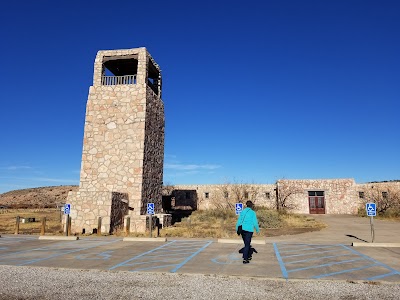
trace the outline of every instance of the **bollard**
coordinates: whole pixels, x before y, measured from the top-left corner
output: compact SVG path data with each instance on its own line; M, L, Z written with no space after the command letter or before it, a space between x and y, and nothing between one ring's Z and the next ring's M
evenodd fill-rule
M20 220L20 216L17 216L16 219L15 234L17 234L18 236L19 232L19 228Z
M157 229L156 233L156 237L159 237L160 235L160 231L161 223L160 225L160 220L157 216L156 220L155 225L156 223L156 231Z
M97 233L98 236L101 236L101 220L102 222L101 217L98 217L98 220Z
M125 234L127 237L130 233L130 217L126 217L126 221Z
M46 220L46 217L43 217L42 220L41 228L41 232L40 235L45 235Z

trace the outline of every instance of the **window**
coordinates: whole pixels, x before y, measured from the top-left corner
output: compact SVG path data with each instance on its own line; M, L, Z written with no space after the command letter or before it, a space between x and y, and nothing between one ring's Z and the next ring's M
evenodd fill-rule
M317 196L321 197L324 196L324 191L309 191L308 194L309 197Z
M158 95L159 93L159 85L160 75L159 71L155 66L151 60L149 60L148 65L148 79L147 83L150 88L154 91L154 93Z
M107 56L103 58L102 75L102 85L117 85L136 84L137 73L138 67L138 55L129 55L121 57L116 56L108 57Z
M224 198L228 198L229 194L226 190L224 193Z
M249 193L247 192L244 193L244 198L247 199L249 198Z
M209 192L205 192L205 198L209 198Z
M266 192L265 195L266 198L269 199L270 199L270 192Z
M359 192L359 198L362 199L366 196L365 195L364 192Z
M388 197L388 192L382 192L382 195L383 199L387 199Z

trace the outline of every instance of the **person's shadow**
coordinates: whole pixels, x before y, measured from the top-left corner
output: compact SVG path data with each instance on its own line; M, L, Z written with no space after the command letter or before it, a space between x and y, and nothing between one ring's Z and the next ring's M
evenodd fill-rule
M369 242L363 239L361 239L353 235L349 235L347 234L346 236L357 239L358 240L362 241L366 243L367 243Z
M249 256L252 256L253 253L258 253L256 249L251 246L250 247ZM244 247L242 248L237 252L242 253L243 253L244 249Z

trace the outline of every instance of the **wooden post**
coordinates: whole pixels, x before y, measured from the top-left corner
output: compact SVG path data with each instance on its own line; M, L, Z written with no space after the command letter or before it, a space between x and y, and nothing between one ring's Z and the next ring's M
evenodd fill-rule
M20 216L17 216L16 219L15 234L19 234L19 228L20 220Z
M97 235L100 236L101 236L101 221L102 221L101 217L98 217L98 222Z
M41 233L40 233L41 235L45 235L46 220L46 217L43 217L42 220L41 229Z
M130 233L130 217L128 217L130 216L126 217L126 223L125 230L125 234L127 237Z

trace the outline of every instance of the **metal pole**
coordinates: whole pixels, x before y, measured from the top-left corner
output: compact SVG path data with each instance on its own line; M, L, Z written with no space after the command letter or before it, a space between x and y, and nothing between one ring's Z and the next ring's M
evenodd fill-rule
M70 215L68 213L68 220L69 218L68 227L68 235L71 235L71 228L72 224Z
M65 216L66 223L65 228L65 236L68 236L69 220L69 216L67 213Z
M374 231L373 216L370 217L371 233L372 243L374 243L374 239L375 235Z
M150 213L149 218L149 223L150 235L150 239L152 236L152 216Z

